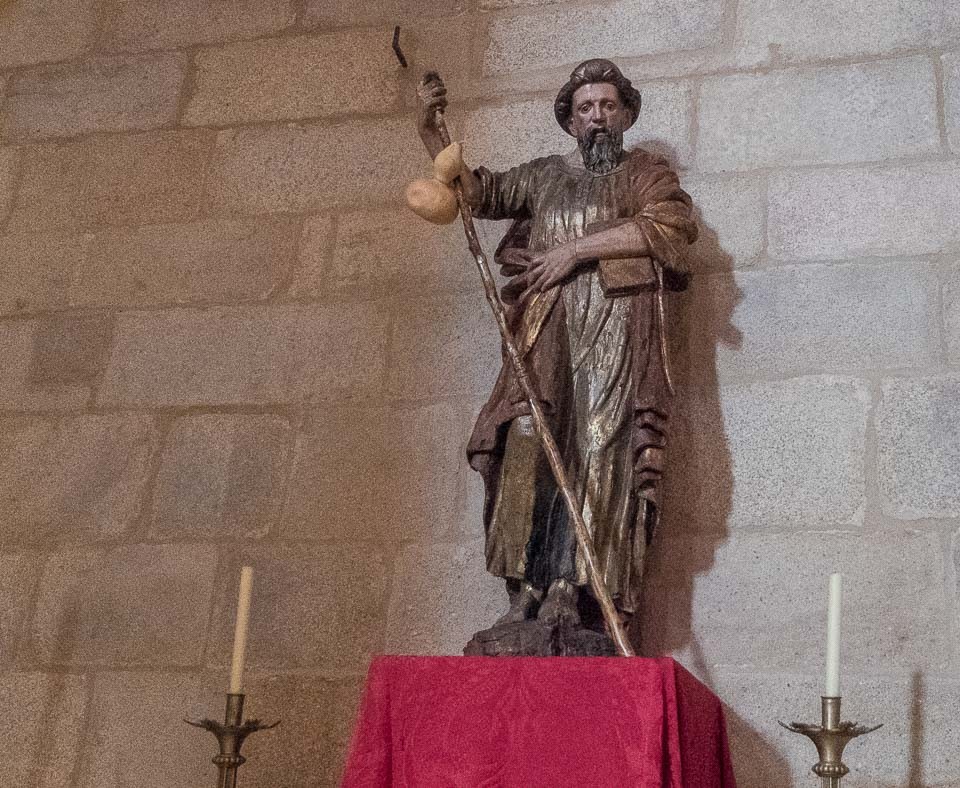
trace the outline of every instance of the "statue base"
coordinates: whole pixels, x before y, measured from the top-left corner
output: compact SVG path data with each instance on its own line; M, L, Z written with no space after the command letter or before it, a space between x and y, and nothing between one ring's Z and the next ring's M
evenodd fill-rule
M613 640L603 633L562 622L550 625L533 619L519 622L502 624L477 632L463 650L464 656L564 656L597 657L616 656L617 652Z

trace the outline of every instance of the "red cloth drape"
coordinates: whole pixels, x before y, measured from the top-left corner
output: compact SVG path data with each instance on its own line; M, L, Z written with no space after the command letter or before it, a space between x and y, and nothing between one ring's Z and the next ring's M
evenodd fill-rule
M392 786L407 788L561 788L566 787L735 788L721 703L709 690L670 658L538 658L378 657L371 665L342 784L345 788Z

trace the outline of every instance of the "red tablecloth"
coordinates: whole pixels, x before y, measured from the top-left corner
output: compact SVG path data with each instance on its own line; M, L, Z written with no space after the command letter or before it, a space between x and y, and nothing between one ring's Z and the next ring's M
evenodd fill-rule
M735 788L720 700L670 658L568 658L378 657L371 666L343 781L344 788L390 786L423 788L498 787L522 788L603 787Z

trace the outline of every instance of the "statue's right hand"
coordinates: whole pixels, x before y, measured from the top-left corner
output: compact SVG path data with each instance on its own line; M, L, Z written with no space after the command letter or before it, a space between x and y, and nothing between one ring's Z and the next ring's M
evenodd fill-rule
M442 111L447 107L446 88L440 76L435 72L427 72L423 77L417 87L417 94L422 106L423 112L432 118L437 110Z

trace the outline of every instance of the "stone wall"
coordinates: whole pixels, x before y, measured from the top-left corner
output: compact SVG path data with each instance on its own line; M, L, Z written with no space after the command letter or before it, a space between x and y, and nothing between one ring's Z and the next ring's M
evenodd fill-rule
M960 4L944 0L619 0L611 3L516 0L7 0L0 4L0 662L0 771L5 785L86 788L155 784L173 788L212 784L212 739L182 724L181 716L217 713L225 687L239 565L256 566L249 677L250 711L284 724L249 741L243 784L300 788L335 784L369 654L382 652L453 653L504 606L500 585L484 574L477 479L464 467L463 442L498 365L498 344L457 225L437 230L415 220L399 203L403 184L428 168L414 130L413 84L424 68L440 68L452 91L451 119L472 163L503 166L570 146L549 112L555 90L584 56L614 56L644 92L644 111L629 140L670 156L702 213L695 286L672 305L682 406L672 457L668 519L655 541L641 638L645 654L672 651L727 702L739 779L746 788L812 784L813 747L776 726L776 719L814 719L820 687L827 573L846 572L844 680L848 714L887 725L848 751L856 786L960 786L956 721L960 703L955 535L960 525ZM389 47L394 23L412 68L403 72ZM503 228L485 228L488 248Z

